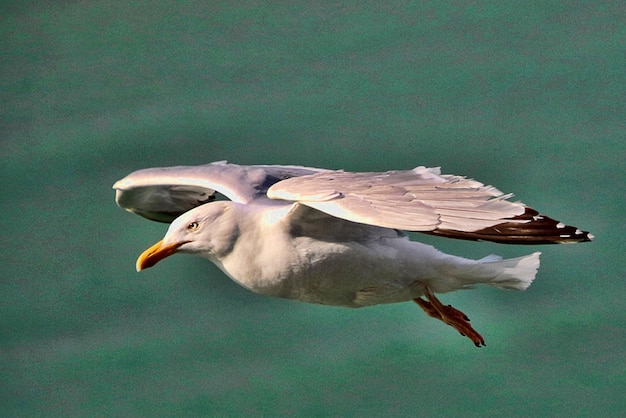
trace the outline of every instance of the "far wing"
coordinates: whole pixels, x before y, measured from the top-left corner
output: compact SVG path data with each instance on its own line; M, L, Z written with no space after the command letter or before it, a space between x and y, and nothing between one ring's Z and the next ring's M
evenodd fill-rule
M274 183L296 176L308 175L325 171L321 169L291 166L244 166L219 162L203 165L150 168L136 171L115 183L113 187L116 191L116 202L120 207L149 219L162 222L170 222L183 213L195 207L213 200L216 191L235 202L246 203L260 197L264 197L267 190Z

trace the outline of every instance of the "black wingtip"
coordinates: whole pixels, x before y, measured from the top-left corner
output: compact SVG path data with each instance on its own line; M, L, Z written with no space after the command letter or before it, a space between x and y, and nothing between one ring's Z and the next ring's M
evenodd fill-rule
M556 244L590 242L595 237L587 231L583 231L576 227L567 225L542 214L531 208L526 207L525 213L488 228L470 232L439 229L429 232L430 234L468 240L483 240L507 244L524 244L528 245L543 244Z

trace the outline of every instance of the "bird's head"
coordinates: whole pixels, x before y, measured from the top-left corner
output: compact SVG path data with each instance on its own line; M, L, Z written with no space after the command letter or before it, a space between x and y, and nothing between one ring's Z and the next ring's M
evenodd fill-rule
M177 252L197 254L213 259L219 259L231 250L238 235L238 222L234 213L237 209L235 203L228 201L220 201L205 204L184 213L173 221L163 239L144 251L137 260L136 267L138 272L153 266L161 260Z

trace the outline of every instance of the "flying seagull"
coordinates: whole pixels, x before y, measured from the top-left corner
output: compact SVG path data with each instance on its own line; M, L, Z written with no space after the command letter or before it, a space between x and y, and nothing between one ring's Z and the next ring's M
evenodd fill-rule
M539 264L539 252L510 260L491 255L479 260L472 260L443 253L429 245L409 240L404 231L413 231L452 238L514 244L574 243L592 241L593 235L552 219L521 203L510 201L512 194L504 194L495 188L461 176L441 174L439 168L418 167L414 169L382 172L352 172L295 166L263 165L237 165L221 161L199 166L179 166L138 170L115 183L116 202L120 207L154 221L171 223L163 239L144 251L137 260L136 269L140 271L177 252L195 254L209 259L238 284L256 293L313 303L349 307L360 307L413 300L429 315L453 327L479 347L485 344L483 337L473 329L464 313L439 301L435 294L486 284L498 288L524 290L534 280ZM230 200L216 200L216 192Z

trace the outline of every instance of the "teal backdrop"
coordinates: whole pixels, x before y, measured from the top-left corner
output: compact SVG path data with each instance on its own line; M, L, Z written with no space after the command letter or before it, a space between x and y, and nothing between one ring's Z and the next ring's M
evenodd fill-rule
M4 2L0 9L0 114L1 194L0 414L7 416L465 416L622 416L625 409L625 237L626 4L622 1L349 1L345 2L181 1L88 1ZM542 265L536 281L525 293L484 288L442 295L442 300L464 310L488 343L481 350L410 303L353 310L311 305L254 295L237 286L206 260L177 255L138 275L133 268L137 255L162 236L167 228L117 209L111 184L134 170L145 167L200 164L223 159L242 164L290 164L368 171L434 166L493 185L551 216L596 234L591 244L525 247L455 241L419 235L412 236L453 254L477 258L493 253L511 257L542 250Z

